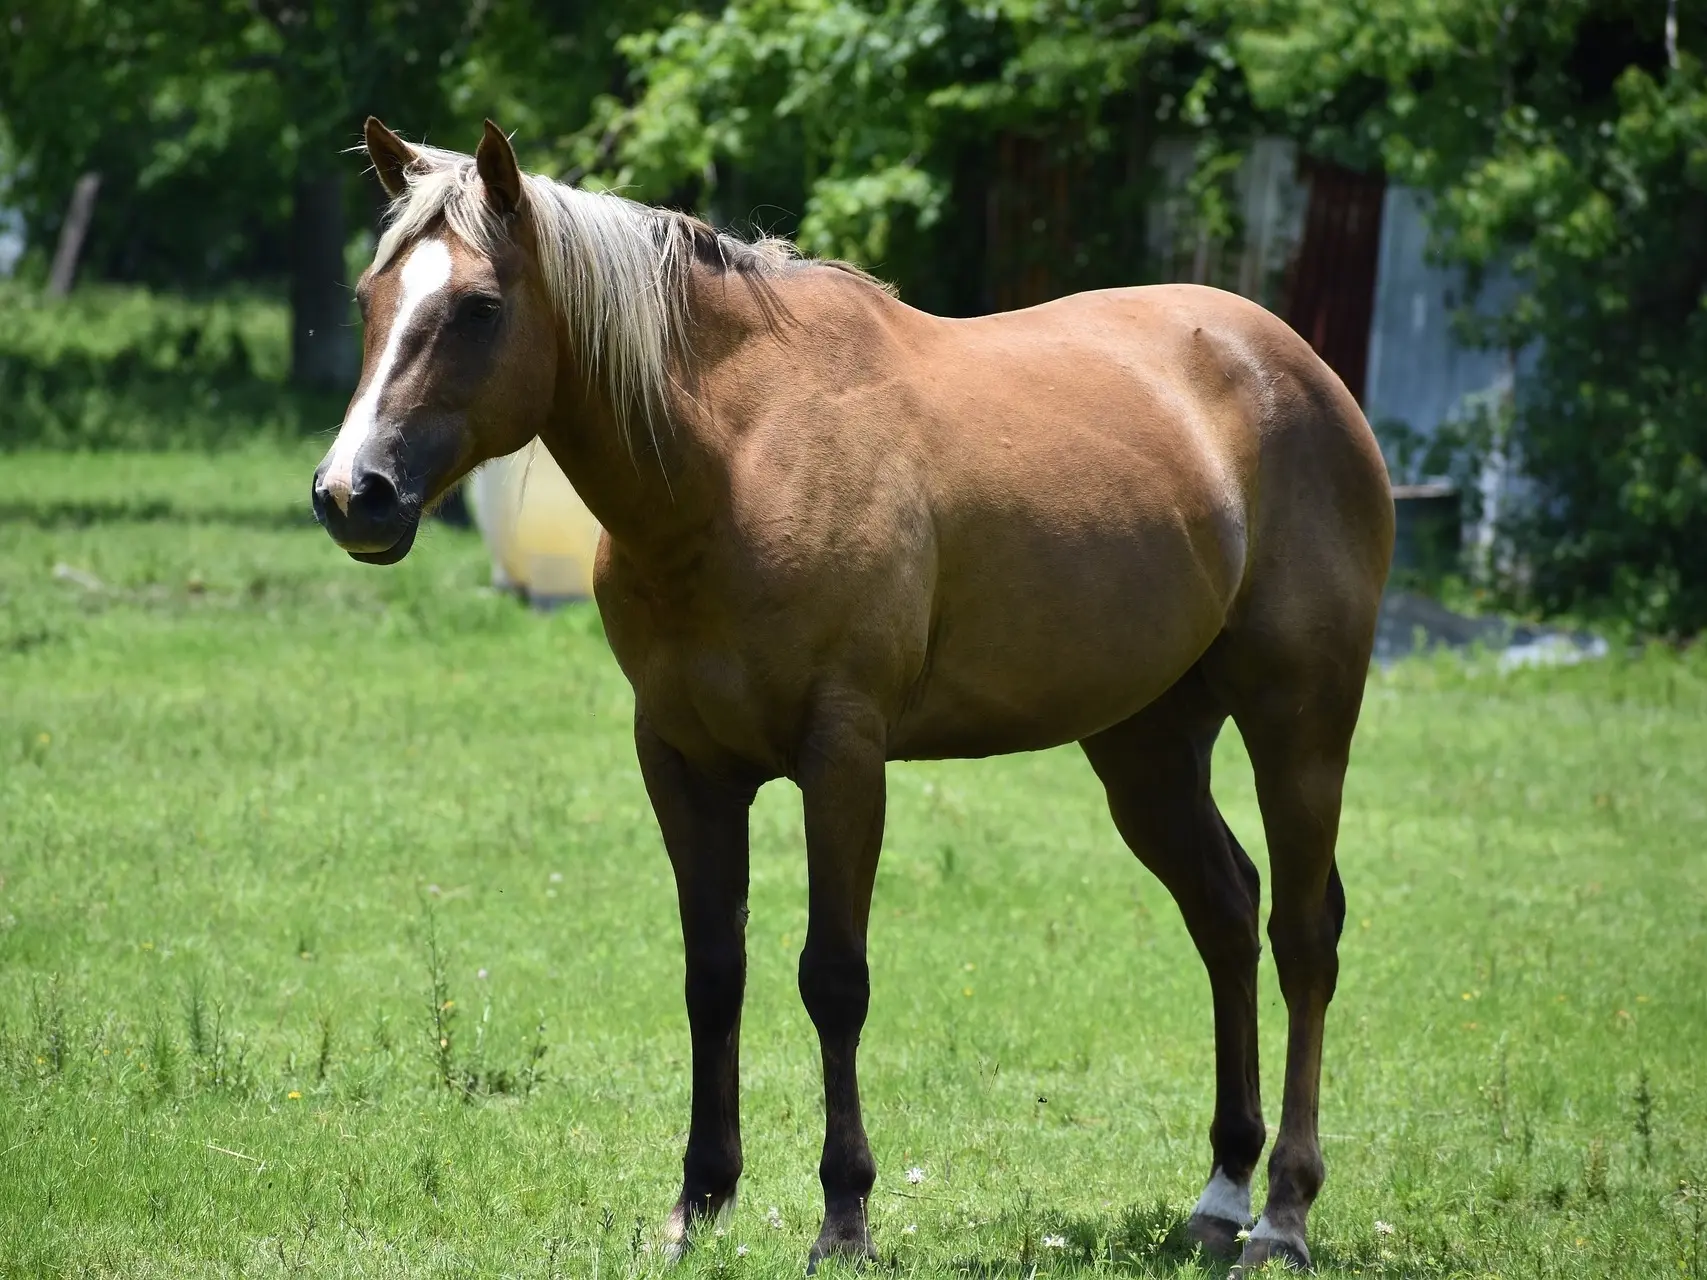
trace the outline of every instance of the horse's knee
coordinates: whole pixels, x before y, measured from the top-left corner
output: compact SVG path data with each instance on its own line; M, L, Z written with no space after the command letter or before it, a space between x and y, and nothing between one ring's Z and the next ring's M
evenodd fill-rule
M1344 917L1343 888L1336 897L1331 888L1319 902L1310 907L1276 905L1270 918L1268 931L1280 986L1289 1005L1312 995L1319 995L1324 1002L1332 998L1337 984L1338 964L1337 946Z
M739 1017L742 1005L746 967L744 949L739 940L695 947L687 955L685 994L690 1024L709 1029L719 1029L733 1024Z
M833 950L809 942L800 957L798 981L800 993L807 1012L822 1037L848 1033L857 1034L866 1019L870 998L869 968L864 954L850 950Z
M1347 912L1347 901L1344 887L1336 863L1330 870L1326 894L1328 908L1333 925L1333 936L1336 941L1342 936Z

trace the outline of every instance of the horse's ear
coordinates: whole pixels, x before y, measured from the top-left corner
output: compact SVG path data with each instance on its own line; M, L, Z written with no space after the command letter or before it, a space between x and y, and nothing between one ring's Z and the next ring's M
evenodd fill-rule
M395 200L407 193L405 170L421 159L418 152L375 117L370 116L366 119L364 130L366 148L376 174L387 195Z
M484 185L487 200L498 213L507 215L514 212L520 205L522 194L522 178L511 143L501 129L488 119L485 123L483 136L475 153L476 167Z

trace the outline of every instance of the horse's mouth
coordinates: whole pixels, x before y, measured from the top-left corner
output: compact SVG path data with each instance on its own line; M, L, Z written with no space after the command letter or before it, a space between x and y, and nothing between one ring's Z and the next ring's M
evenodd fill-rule
M420 525L418 519L411 522L396 542L389 548L374 552L348 551L349 557L361 563L386 566L398 563L410 552Z

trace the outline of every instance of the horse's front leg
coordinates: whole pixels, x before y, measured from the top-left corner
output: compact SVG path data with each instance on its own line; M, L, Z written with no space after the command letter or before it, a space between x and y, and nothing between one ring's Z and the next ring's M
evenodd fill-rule
M866 943L872 890L882 839L885 804L884 750L881 721L846 717L815 732L802 752L796 775L803 797L809 885L809 923L799 967L799 991L820 1038L825 1092L825 1139L819 1170L825 1198L825 1217L810 1256L809 1271L828 1255L875 1258L867 1221L867 1206L876 1171L862 1121L856 1066L857 1046L870 1001Z
M748 882L748 813L756 788L720 783L699 771L637 718L636 741L641 769L675 874L685 949L685 993L690 1026L692 1061L691 1117L681 1193L666 1225L667 1246L674 1257L685 1249L692 1224L732 1207L742 1166L738 1073L739 1030L746 966L744 944Z

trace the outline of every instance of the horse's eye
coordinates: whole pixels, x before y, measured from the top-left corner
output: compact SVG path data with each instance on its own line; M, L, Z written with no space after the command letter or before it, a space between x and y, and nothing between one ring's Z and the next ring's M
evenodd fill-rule
M464 309L464 314L467 319L479 323L489 322L497 316L500 310L499 300L488 297L478 297L469 300Z

